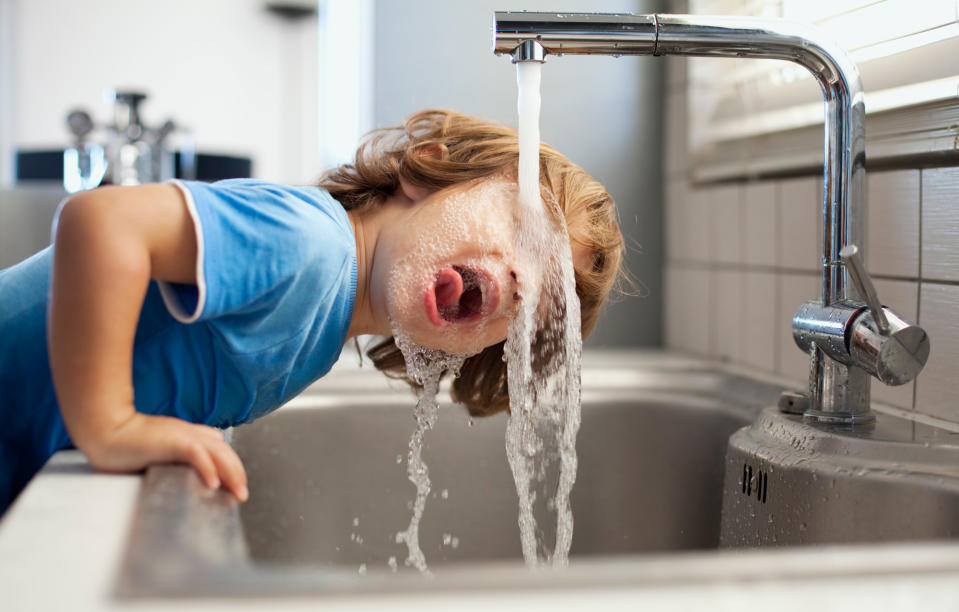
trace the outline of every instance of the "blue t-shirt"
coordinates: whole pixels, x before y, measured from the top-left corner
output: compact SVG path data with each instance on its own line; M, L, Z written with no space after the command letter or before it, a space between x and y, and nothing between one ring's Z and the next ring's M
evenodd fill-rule
M192 422L224 427L248 422L277 408L330 370L345 343L355 300L357 271L355 238L345 209L325 191L243 179L215 183L173 182L183 194L197 233L197 285L151 282L142 309L134 342L133 377L136 409L140 412L176 416ZM48 362L46 316L54 247L49 247L25 261L0 272L0 513L54 452L71 445L57 405Z

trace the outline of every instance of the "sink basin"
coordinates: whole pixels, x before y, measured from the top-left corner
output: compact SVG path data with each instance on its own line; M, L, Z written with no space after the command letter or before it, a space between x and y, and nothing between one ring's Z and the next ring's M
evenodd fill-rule
M252 495L239 511L253 560L292 564L314 564L355 569L361 566L387 568L391 557L401 565L407 554L405 544L396 544L395 534L406 529L415 490L406 477L406 452L413 423L409 401L389 404L344 404L332 409L293 408L279 411L235 432L233 444L247 467ZM719 540L719 513L722 498L723 458L728 437L750 420L751 415L697 397L641 397L585 403L578 445L579 469L572 499L576 530L570 556L621 554L716 547ZM517 496L504 450L506 415L469 421L463 408L448 405L427 437L424 455L433 485L421 525L420 542L431 568L454 562L521 560Z
M898 572L959 570L959 547L949 543L959 523L959 449L951 432L881 413L873 431L841 432L818 428L772 409L782 388L740 377L695 360L670 359L658 354L634 364L584 362L582 424L577 443L579 467L571 499L575 523L569 569L562 572L528 572L522 567L515 488L504 456L505 416L470 421L462 408L442 401L438 425L427 435L424 453L433 485L420 528L420 543L435 579L429 581L403 565L408 551L394 537L409 524L414 489L406 477L405 459L413 423L411 394L388 387L377 373L328 377L272 415L233 430L232 441L249 471L251 499L241 506L223 491L207 491L191 469L180 466L152 466L144 480L117 588L119 597L298 596L464 590L607 587L766 579L810 579ZM916 546L849 551L823 560L801 544L875 543L904 540L936 540L922 567L915 565Z

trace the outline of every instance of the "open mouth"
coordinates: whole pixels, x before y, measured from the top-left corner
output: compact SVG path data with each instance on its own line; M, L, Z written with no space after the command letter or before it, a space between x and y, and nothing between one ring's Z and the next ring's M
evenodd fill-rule
M466 323L476 321L495 311L498 304L498 293L496 285L490 276L483 271L465 266L454 265L438 271L425 297L427 314L432 323L439 325L454 323Z

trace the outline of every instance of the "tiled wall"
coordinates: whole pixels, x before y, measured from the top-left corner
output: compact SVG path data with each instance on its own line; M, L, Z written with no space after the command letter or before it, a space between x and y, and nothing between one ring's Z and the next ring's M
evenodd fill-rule
M821 234L821 177L805 177L696 187L688 179L684 58L668 58L664 183L666 194L665 321L666 343L669 347L740 364L759 371L780 375L805 386L809 358L795 346L791 333L791 318L800 304L819 295L819 265ZM924 327L931 337L931 356L918 380L900 387L888 387L874 380L873 399L959 423L959 185L959 167L870 172L866 262L883 303Z

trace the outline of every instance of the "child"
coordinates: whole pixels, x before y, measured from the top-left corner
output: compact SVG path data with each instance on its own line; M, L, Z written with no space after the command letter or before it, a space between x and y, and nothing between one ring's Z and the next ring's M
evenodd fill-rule
M334 169L316 187L296 188L254 180L233 180L211 184L185 182L95 189L69 198L59 211L54 245L0 274L0 514L54 451L75 445L97 469L113 472L137 471L156 461L191 463L208 487L224 486L243 502L248 496L244 466L217 429L248 422L278 407L330 370L347 339L365 333L388 337L368 352L376 367L394 377L405 377L404 361L391 336L395 326L421 346L470 354L453 386L453 396L475 415L489 415L508 407L503 345L520 286L535 280L513 251L518 145L515 130L449 111L418 112L401 127L376 131L358 150L355 163ZM541 150L541 190L564 213L570 237L584 334L589 333L618 274L623 244L610 195L582 170L545 144Z

